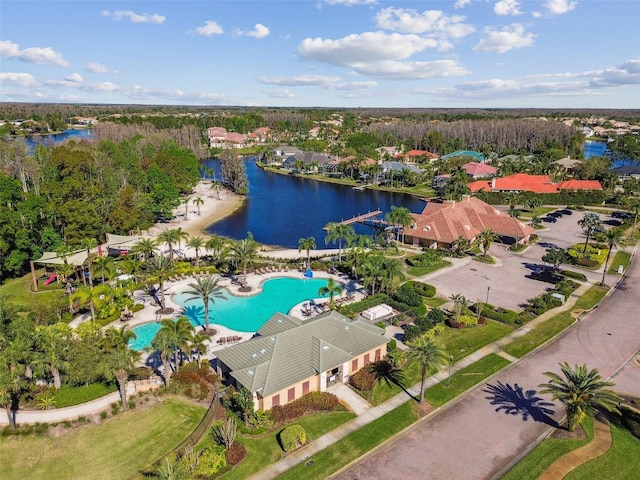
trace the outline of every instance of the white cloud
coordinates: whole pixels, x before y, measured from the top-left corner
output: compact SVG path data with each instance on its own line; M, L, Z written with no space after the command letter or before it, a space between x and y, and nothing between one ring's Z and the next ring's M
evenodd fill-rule
M117 71L109 69L106 65L96 62L88 62L86 66L86 70L92 73L118 73Z
M519 9L519 5L517 0L499 0L494 6L494 12L498 15L502 16L507 15L518 15L522 14L521 10Z
M502 31L497 31L490 28L486 29L487 35L474 47L473 51L494 51L499 53L503 53L516 48L521 48L533 45L535 35L525 32L523 25L515 23L510 26L504 27Z
M640 60L630 60L614 67L609 67L602 71L597 73L591 81L589 82L591 87L608 87L626 85L640 85Z
M136 13L130 10L118 10L112 12L108 10L103 10L101 13L102 16L112 18L115 20L119 21L127 17L132 23L149 23L160 24L165 23L166 17L158 14L149 14L145 13L141 14Z
M284 99L291 98L295 98L295 95L287 89L284 89L280 90L269 90L262 92L266 95L272 98Z
M454 7L455 9L459 9L463 8L470 3L471 3L471 0L456 0L455 4L454 2Z
M65 67L69 66L69 63L64 59L60 53L56 52L50 47L39 48L35 47L20 50L19 45L7 40L0 41L0 57L7 58L14 58L28 63L41 64L50 64Z
M325 87L336 83L342 80L340 77L325 76L319 75L298 75L300 76L282 77L261 77L257 79L264 84L278 85L283 86L321 86Z
M568 0L548 0L542 5L547 9L550 14L556 15L560 15L568 12L575 9L577 2Z
M458 15L448 16L440 10L426 10L421 13L411 9L405 9L390 7L380 11L376 16L377 25L381 28L388 30L412 34L425 34L433 37L452 38L461 38L474 32L475 30L473 26L463 23L466 17Z
M83 82L83 80L82 76L78 73L73 73L65 77L65 80L70 82L81 83Z
M38 84L32 74L24 73L0 72L0 82L14 85L25 88L34 87Z
M437 48L441 46L441 42L416 35L389 34L382 32L366 32L361 34L353 34L336 40L317 38L306 38L298 47L298 52L302 58L340 66L352 66L356 64L371 63L383 61L403 59L429 48Z
M269 28L259 23L255 25L254 30L246 32L238 29L236 32L237 35L244 35L260 39L267 37L270 33Z
M378 83L374 81L362 81L358 82L351 82L337 83L332 87L336 90L347 90L347 91L368 89L374 87L378 85Z
M344 6L348 6L348 7L356 5L373 5L377 3L377 0L323 0L322 4L323 3L332 6L340 5Z
M454 60L435 60L437 61L419 62L410 62L388 61L371 64L354 65L354 69L360 74L382 79L399 80L413 80L433 78L439 78L465 75L469 73L467 70Z
M218 23L214 21L205 21L205 25L196 28L197 33L204 36L219 35L224 33L224 31Z

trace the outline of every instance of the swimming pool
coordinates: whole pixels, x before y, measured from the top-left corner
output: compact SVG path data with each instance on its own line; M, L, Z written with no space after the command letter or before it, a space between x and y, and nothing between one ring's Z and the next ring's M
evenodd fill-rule
M300 279L284 277L267 280L262 285L262 290L259 294L248 297L239 297L230 294L227 290L223 290L225 299L215 299L215 303L210 303L209 314L209 322L222 325L234 330L244 332L254 332L260 329L275 312L287 313L295 304L321 297L318 293L319 289L327 285L327 279ZM192 295L182 292L173 297L174 302L184 307L184 314L194 326L201 326L205 324L204 315L204 306L202 300L188 300ZM137 336L136 340L129 344L132 349L140 351L148 347L160 327L159 322L152 322L132 329Z

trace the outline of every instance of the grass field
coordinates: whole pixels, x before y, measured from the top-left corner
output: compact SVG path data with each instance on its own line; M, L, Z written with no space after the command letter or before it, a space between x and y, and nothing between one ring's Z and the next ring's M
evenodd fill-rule
M294 480L303 479L307 480L320 479L325 479L342 468L413 423L418 419L417 409L415 402L406 402L383 416L366 425L313 456L309 458L313 463L308 466L304 463L300 464L275 478L283 480L289 479Z
M119 414L102 425L85 426L69 432L58 438L42 437L33 435L3 437L0 446L1 480L23 480L28 477L52 480L62 479L66 480L91 478L108 480L129 478L161 457L175 447L193 430L204 414L204 408L180 399L166 399L163 402L145 411L131 411Z
M622 251L618 251L610 262L610 266L607 273L610 274L618 274L618 270L619 266L623 266L623 271L626 272L626 271L631 259L631 253L626 252Z
M65 295L59 284L55 283L45 291L41 291L36 293L31 292L30 288L31 282L31 274L27 274L22 277L8 280L0 286L0 296L6 297L9 303L18 306L28 306L36 302L45 302L50 298ZM38 271L37 274L41 275L42 271Z
M281 428L271 433L258 436L243 435L238 437L239 441L243 443L247 451L247 456L244 461L221 477L226 480L233 479L243 479L277 461L284 455L275 437ZM343 412L324 413L309 415L291 423L300 425L304 428L309 441L316 439L325 433L356 417L352 412L342 411Z
M419 267L415 266L408 266L406 270L407 274L415 277L419 277L446 267L450 266L452 264L446 260L441 259L436 261L435 261L428 266Z

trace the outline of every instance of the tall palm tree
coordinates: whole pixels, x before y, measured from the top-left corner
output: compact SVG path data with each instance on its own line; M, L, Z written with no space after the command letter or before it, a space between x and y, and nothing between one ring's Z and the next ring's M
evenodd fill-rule
M164 281L173 269L173 264L170 258L162 256L155 256L146 260L144 266L149 273L158 277L159 287L160 292L159 299L161 304L161 308L165 309L164 296Z
M108 358L108 363L109 367L116 379L122 406L122 410L127 411L129 408L127 393L127 383L129 374L134 367L136 362L140 357L140 353L130 349L125 346L120 346L109 353Z
M94 258L92 263L95 265L94 273L100 276L103 284L106 278L108 278L115 273L115 262L113 257L107 256L98 256Z
M349 239L348 245L350 248L349 254L352 256L353 268L354 276L358 277L358 267L361 263L359 262L365 258L369 248L373 242L371 237L367 235L355 235Z
M194 236L189 239L186 244L189 247L193 248L195 250L196 266L199 269L199 255L200 249L204 248L206 243L203 238L198 236Z
M385 258L383 254L379 253L371 253L366 256L362 266L365 286L369 286L371 290L371 295L375 295L376 284L380 281L385 267Z
M192 200L192 203L197 206L197 213L200 217L201 214L200 209L201 205L203 205L204 201L201 197L197 197Z
M36 328L36 347L39 353L37 363L44 371L50 373L53 378L54 386L56 390L61 388L61 374L67 364L65 357L71 341L71 329L65 324L60 324L64 326L53 325Z
M243 273L243 285L246 286L246 280L247 266L252 263L258 253L260 247L259 243L254 240L252 235L250 232L246 239L234 241L231 245L229 249L234 260L240 267Z
M388 293L392 287L393 283L396 278L400 278L402 280L404 277L402 264L398 259L394 259L384 258L384 264L381 276L381 280L380 289Z
M491 229L488 228L481 232L479 240L483 251L483 255L486 259L487 253L492 244L496 237L495 232Z
M158 246L158 242L154 239L150 238L142 238L132 246L132 253L139 254L145 260L151 257L155 252Z
M326 286L321 287L317 293L321 296L329 295L329 307L333 309L334 303L334 297L340 295L343 289L343 286L332 278L329 278Z
M217 236L213 236L205 243L205 248L209 251L211 251L211 254L215 263L222 261L223 255L225 250L227 246L227 241L222 237Z
M91 287L93 287L92 258L91 249L97 247L98 243L95 238L86 238L82 240L82 246L86 249L87 255L87 265L89 285Z
M157 238L158 242L167 244L169 251L169 255L172 262L174 258L174 245L179 244L180 241L185 238L185 234L188 238L188 234L180 228L166 230L160 233Z
M81 286L69 295L69 301L72 309L75 309L74 305L79 304L80 306L89 305L91 314L92 321L96 321L96 303L99 298L99 294L95 287L93 288L86 286Z
M190 290L185 291L186 294L193 295L185 300L188 301L197 299L202 300L204 305L205 327L206 331L209 331L209 303L215 303L215 299L227 300L227 299L223 293L222 294L223 287L218 284L220 278L215 278L212 276L201 278L196 279L197 282L189 284Z
M549 378L548 383L540 384L540 393L550 393L555 401L559 399L564 403L567 417L567 429L573 431L584 419L587 415L592 416L600 409L605 409L609 411L618 413L616 406L621 399L614 391L606 388L614 384L603 380L597 369L588 369L586 364L581 366L575 365L573 369L567 362L559 363L562 376L551 371L543 374Z
M408 359L417 362L421 370L421 381L419 403L424 404L424 388L428 372L433 369L447 364L448 360L448 356L441 346L432 339L429 339L424 336L420 336L410 344L410 349L407 354Z
M169 353L173 354L174 367L177 372L180 366L180 354L187 351L190 339L194 328L186 317L182 316L176 320L170 319L165 319L161 321L161 326L152 343L152 348L160 350L162 359L163 350ZM157 340L154 346L154 342L157 338Z
M181 201L185 208L185 220L189 219L188 218L188 206L190 199L188 198L183 198Z
M198 356L198 362L200 362L202 354L207 351L207 347L206 343L209 339L209 337L193 332L190 342L190 352L196 352Z
M314 236L304 238L300 238L298 242L299 243L298 250L300 252L305 250L307 255L307 268L311 268L310 257L310 251L316 248L316 242Z
M100 342L103 346L105 350L110 351L123 347L128 347L129 342L134 340L138 337L133 330L129 329L127 325L124 325L119 328L114 327L110 327L106 329Z
M583 253L585 253L587 249L589 240L591 236L597 228L601 227L602 223L598 214L594 212L586 212L583 216L583 218L578 221L578 225L583 229L586 235L586 238L583 250Z
M623 243L622 230L618 228L609 228L602 236L602 238L608 247L608 250L604 265L603 273L602 277L601 286L605 286L605 278L609 263L611 253L613 249L619 247Z
M355 234L353 227L351 225L339 223L331 222L326 225L325 228L327 231L325 238L325 244L328 244L330 242L334 243L338 242L339 251L338 262L340 263L342 260L342 250L343 242L345 242Z
M400 240L399 234L402 230L402 243L404 243L404 229L413 223L413 218L408 208L404 207L400 207L392 206L391 211L387 215L387 221L395 227L400 227L398 228L393 228L396 232L396 240Z

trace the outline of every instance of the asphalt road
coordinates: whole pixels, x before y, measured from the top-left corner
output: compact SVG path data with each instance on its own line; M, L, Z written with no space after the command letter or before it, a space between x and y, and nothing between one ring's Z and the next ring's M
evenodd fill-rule
M586 364L591 368L598 368L603 377L607 378L617 373L640 349L640 264L635 260L624 281L598 307L562 336L542 349L527 357L488 382L482 384L456 402L378 451L374 452L337 478L344 480L366 479L371 480L395 478L427 480L474 480L498 478L520 454L550 432L563 415L562 405L551 403L549 396L538 393L540 383L546 382L545 371L559 371L558 363L566 361L572 364ZM640 394L640 385L627 381L629 377L624 375L624 390Z

